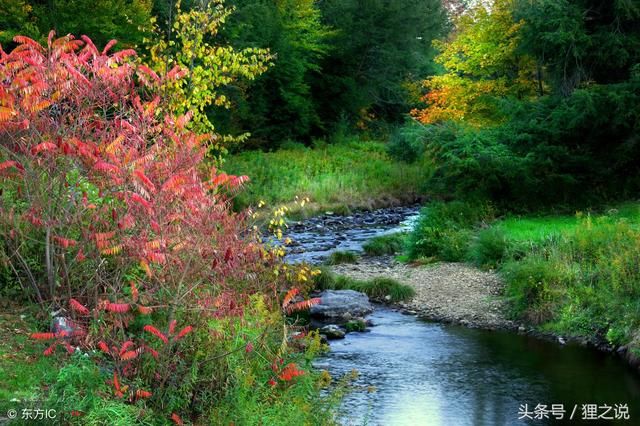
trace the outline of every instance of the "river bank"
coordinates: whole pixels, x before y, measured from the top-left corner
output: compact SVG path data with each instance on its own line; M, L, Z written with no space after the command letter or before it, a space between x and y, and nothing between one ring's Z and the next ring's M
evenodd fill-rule
M381 276L394 279L413 288L417 294L409 302L401 302L398 306L404 311L432 321L459 324L473 328L514 330L518 328L518 324L508 319L506 313L506 301L502 298L503 288L501 280L495 273L481 271L470 266L458 263L441 263L416 267L400 263L388 256L383 257L362 257L356 263L337 265L332 268L335 273L361 280L366 280Z
M412 287L417 294L409 301L389 305L406 314L414 315L422 319L434 322L459 325L464 327L496 331L509 331L562 345L574 344L619 356L640 374L640 360L628 347L613 345L596 335L585 337L574 337L541 330L533 324L510 319L508 312L509 305L504 295L504 282L497 273L484 271L467 264L442 262L429 265L415 266L399 262L391 256L363 256L353 263L331 266L332 272L359 280L368 280L378 277L390 278Z

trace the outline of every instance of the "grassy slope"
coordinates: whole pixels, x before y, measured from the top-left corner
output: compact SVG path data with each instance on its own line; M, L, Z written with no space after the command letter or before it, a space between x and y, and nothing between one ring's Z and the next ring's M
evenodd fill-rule
M427 163L404 164L391 159L386 153L384 143L352 140L336 144L322 145L312 149L301 146L294 146L268 153L257 151L244 152L230 157L225 162L224 168L227 173L248 175L252 180L237 199L239 206L256 205L261 199L270 205L291 203L296 197L310 199L310 203L304 208L304 213L311 214L319 211L332 210L339 213L349 209L372 208L412 202L423 196L432 166ZM293 207L293 211L301 209Z
M493 228L504 233L507 239L515 241L525 241L538 242L552 236L575 231L580 222L579 216L586 216L581 212L575 215L518 216L507 217L494 224ZM601 217L607 215L619 219L623 219L633 225L640 224L640 204L630 202L618 206L612 209L608 209L605 213L595 214L594 218Z
M415 248L418 243L420 256L438 259L454 252L457 261L468 260L484 267L497 268L506 280L506 294L510 301L514 315L547 331L592 339L605 339L616 345L629 345L640 354L640 278L640 203L626 203L597 214L530 216L512 216L489 222L489 226L478 226L477 222L465 223L455 230L452 222L442 221L440 212L452 213L477 210L475 206L459 206L455 209L439 206L423 217L422 231L411 235Z

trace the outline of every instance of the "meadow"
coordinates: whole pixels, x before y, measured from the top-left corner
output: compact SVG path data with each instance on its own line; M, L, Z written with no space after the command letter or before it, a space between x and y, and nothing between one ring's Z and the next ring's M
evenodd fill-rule
M386 143L378 141L362 141L355 138L349 138L341 142L332 144L318 143L312 148L299 144L286 144L280 150L272 152L247 151L228 157L222 167L229 173L238 175L247 174L251 177L245 190L235 198L236 208L258 205L262 200L272 207L282 204L289 205L293 214L311 215L318 212L331 211L344 214L353 209L369 209L397 205L405 205L423 199L427 192L431 166L427 157L413 164L405 164L390 157L387 153ZM292 201L305 199L309 201L302 206Z

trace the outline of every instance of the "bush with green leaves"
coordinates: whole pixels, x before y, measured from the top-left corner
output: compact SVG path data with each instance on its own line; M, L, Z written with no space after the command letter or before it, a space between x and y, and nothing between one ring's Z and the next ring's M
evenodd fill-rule
M424 208L412 232L409 236L408 247L408 254L410 259L431 258L435 260L460 261L464 259L470 244L474 228L491 221L495 218L495 209L488 203L468 203L459 201L449 202L435 202Z
M367 241L363 246L363 250L367 255L372 256L393 255L402 251L404 247L407 236L406 233L392 233L394 234L383 235L375 237Z
M472 242L468 252L467 258L477 266L484 268L493 269L497 268L506 257L509 247L509 242L504 234L501 230L492 227L479 232Z
M640 80L635 79L626 83L587 87L574 91L570 97L546 96L530 102L504 101L504 107L510 110L509 119L497 126L478 129L451 126L453 137L430 140L426 147L437 166L429 185L435 193L466 199L488 199L509 210L535 209L556 204L582 204L613 197L622 197L636 193L640 185L637 173L631 173L640 158L640 146L636 142L640 129Z
M324 290L353 290L361 292L378 301L395 303L409 300L415 295L415 291L411 286L398 282L397 280L385 277L376 277L369 280L361 280L342 275L337 275L327 268L321 268L321 273L314 278L314 283L317 289Z
M347 263L355 263L359 259L359 255L355 252L351 251L333 251L328 258L325 263L329 265L337 265Z

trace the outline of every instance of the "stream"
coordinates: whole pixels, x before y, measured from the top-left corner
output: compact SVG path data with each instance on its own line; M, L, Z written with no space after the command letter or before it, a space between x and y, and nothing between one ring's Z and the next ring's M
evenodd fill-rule
M573 344L562 345L506 331L486 331L425 321L384 306L376 306L374 313L367 317L375 324L366 333L348 333L345 339L330 341L331 351L315 361L316 368L328 370L335 379L357 369L359 375L354 384L355 390L347 395L342 402L340 420L343 425L443 425L594 424L640 424L640 377L618 357ZM371 237L409 228L418 211L416 206L381 210L344 217L325 215L294 224L287 235L296 242L287 256L287 261L319 263L334 250L361 250L362 243ZM624 421L626 404L629 420Z

